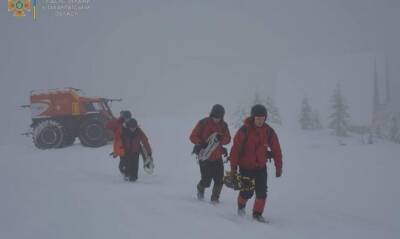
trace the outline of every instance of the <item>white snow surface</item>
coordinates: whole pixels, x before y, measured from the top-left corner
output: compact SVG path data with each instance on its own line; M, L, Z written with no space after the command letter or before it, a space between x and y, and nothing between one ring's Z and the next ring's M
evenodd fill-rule
M346 138L340 144L328 131L298 132L280 127L275 128L280 138L283 151L284 171L282 178L274 178L274 163L269 164L269 188L267 205L264 215L270 220L269 224L256 223L250 217L254 199L247 204L247 217L241 218L236 217L236 204L237 192L224 188L221 195L221 203L215 206L209 203L210 189L208 189L205 202L196 200L196 185L200 177L198 166L190 154L192 147L188 138L196 120L170 118L143 121L142 127L148 135L153 148L156 169L154 175L146 175L140 165L138 182L124 182L118 170L118 160L110 158L111 145L95 149L82 147L79 143L65 149L41 150L35 148L29 139L21 139L20 145L0 145L0 238L11 239L38 238L42 239L63 238L67 239L88 238L104 239L117 238L241 238L282 238L286 239L319 238L350 238L354 239L381 238L400 238L400 189L399 185L400 149L399 144L381 143L370 145L361 143L357 137Z

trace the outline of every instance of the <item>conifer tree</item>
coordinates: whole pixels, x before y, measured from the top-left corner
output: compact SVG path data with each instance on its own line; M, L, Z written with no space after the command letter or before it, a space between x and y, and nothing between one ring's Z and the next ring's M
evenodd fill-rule
M300 125L302 129L308 130L313 129L313 121L312 110L308 102L308 98L305 96L302 101L301 110L299 120Z
M333 112L330 116L331 120L329 127L334 130L333 134L339 136L344 137L342 136L347 136L348 132L348 121L350 117L349 113L348 112L348 107L342 94L340 85L338 84L335 90L334 94L331 99L332 103Z

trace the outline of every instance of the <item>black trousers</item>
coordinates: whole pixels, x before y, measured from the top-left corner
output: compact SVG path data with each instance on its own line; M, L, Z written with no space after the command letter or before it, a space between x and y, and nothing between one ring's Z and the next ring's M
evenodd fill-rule
M256 195L256 198L261 199L265 199L267 196L267 170L268 169L265 168L261 169L254 169L250 170L244 169L240 169L240 175L243 176L248 177L252 179L255 179L255 190L254 190L250 191L240 191L240 196L246 199L250 199L254 194L254 191L255 191Z
M122 174L130 180L133 181L137 179L138 177L139 157L139 153L132 153L120 158L119 169Z
M211 185L211 184L212 179L216 185L222 185L223 183L224 170L223 161L224 160L220 159L215 161L208 160L202 161L199 162L201 177L201 179L199 183L202 187L207 188Z

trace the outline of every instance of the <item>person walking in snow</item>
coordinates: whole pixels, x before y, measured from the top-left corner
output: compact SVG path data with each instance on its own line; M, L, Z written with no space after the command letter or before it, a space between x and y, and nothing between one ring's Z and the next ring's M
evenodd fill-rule
M229 156L232 175L236 174L239 167L240 176L250 178L255 180L255 189L250 191L240 191L237 201L238 211L238 215L243 216L245 215L246 202L252 197L255 191L256 197L253 208L253 218L258 221L263 222L267 222L262 215L265 207L267 196L267 168L266 166L268 158L273 157L276 171L276 177L281 177L282 173L282 154L278 137L273 128L266 123L267 115L267 110L263 105L257 104L252 107L251 112L251 116L246 119L243 126L239 129L234 137L233 145ZM267 151L269 147L272 151Z
M138 177L139 157L141 150L141 143L145 149L150 157L151 157L152 152L147 136L139 126L135 118L130 118L122 123L122 127L116 127L114 131L114 154L120 157L120 163L119 168L121 172L124 176L124 179L128 181L136 181Z
M231 138L227 123L224 120L225 108L221 105L217 104L212 107L211 112L209 116L199 121L191 133L190 140L194 145L193 153L198 155L201 150L206 148L208 144L208 141L211 135L216 134L218 141L218 145L206 160L199 160L201 179L197 185L197 198L203 201L206 188L210 187L212 179L214 182L211 197L211 203L219 203L219 199L223 184L224 169L222 156L223 156L226 150L222 146L230 143Z
M113 158L120 157L119 168L120 172L125 175L126 164L125 166L124 154L124 150L122 142L121 134L124 127L126 128L126 122L132 118L132 115L130 111L125 110L120 112L120 116L117 118L115 118L106 124L106 128L110 130L113 134L113 152L110 154Z

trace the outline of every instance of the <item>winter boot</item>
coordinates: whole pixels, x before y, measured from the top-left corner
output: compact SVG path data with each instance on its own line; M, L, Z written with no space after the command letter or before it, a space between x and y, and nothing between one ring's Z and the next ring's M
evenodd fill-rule
M253 219L259 222L264 223L268 223L268 221L260 214L262 213L254 212L253 213Z
M204 195L205 189L199 182L197 185L197 196L198 200L202 200L204 199Z
M220 195L223 185L224 184L215 184L214 182L211 198L211 203L216 204L218 204L219 203L219 199Z
M246 212L245 214L245 210L247 199L239 195L238 198L238 202L237 200L238 206L238 215L241 216L245 216Z
M244 217L246 213L245 210L245 204L242 204L238 203L238 211L237 209L238 216Z
M129 176L129 179L128 177L129 182L133 182L137 181L137 177L133 176Z

